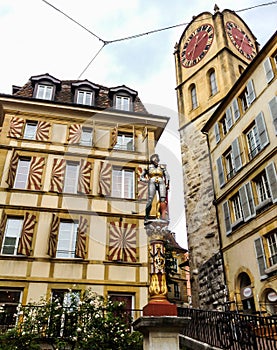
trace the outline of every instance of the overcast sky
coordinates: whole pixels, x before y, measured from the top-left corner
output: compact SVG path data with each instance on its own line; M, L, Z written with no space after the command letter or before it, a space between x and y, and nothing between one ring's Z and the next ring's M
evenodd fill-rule
M0 93L12 93L12 85L23 86L31 76L48 73L61 80L79 79L87 79L92 82L112 87L124 84L137 91L142 101L151 112L171 117L170 122L157 148L162 162L167 163L171 177L172 188L170 194L170 214L171 220L169 228L176 233L178 241L183 247L187 247L185 231L185 218L183 206L182 178L179 143L177 108L175 89L174 45L180 38L186 26L193 16L205 11L213 12L215 2L221 11L227 8L236 11L262 4L273 3L267 0L213 0L100 0L49 0L48 2L62 11L88 29L90 33L73 22L41 0L0 0L1 63L0 68ZM238 12L239 16L247 23L262 47L276 29L277 7L276 3L271 5ZM133 39L106 44L86 70L87 66L103 45L102 40L110 41L172 26L179 24L185 24L172 29L160 31Z

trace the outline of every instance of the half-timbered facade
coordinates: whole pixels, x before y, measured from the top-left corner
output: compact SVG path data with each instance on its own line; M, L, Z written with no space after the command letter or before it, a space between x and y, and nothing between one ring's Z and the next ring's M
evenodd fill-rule
M138 97L137 92L123 85L109 88L87 81L62 81L48 74L33 76L23 87L13 86L13 95L1 94L0 135L0 264L0 299L2 307L2 315L12 315L19 302L25 304L31 300L38 300L43 296L66 294L69 289L79 291L89 288L100 294L125 301L130 308L140 309L148 302L148 259L147 238L144 228L144 214L147 192L146 184L139 182L139 175L148 163L149 155L154 153L155 145L168 121L168 117L149 114Z

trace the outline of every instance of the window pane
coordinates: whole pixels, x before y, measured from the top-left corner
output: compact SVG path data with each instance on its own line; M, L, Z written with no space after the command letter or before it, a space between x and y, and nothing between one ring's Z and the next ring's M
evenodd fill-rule
M134 150L133 135L134 134L128 133L119 133L117 138L117 142L115 146L114 147L115 149L128 150Z
M64 192L71 193L77 193L77 188L79 169L79 164L75 163L67 163L66 166L65 176L64 187Z
M35 97L47 100L51 100L52 99L53 87L54 86L44 85L38 85L37 96Z
M19 218L8 218L7 220L5 232L2 249L2 254L16 255L18 243L22 229L23 221L23 219Z
M25 189L27 186L27 182L29 173L30 161L29 159L19 159L17 169L14 185L14 188L23 189Z
M116 107L115 105L116 109L118 109L128 111L130 110L130 97L122 96L116 96Z
M56 257L65 258L73 258L75 257L75 253L76 241L78 224L73 222L60 222L58 241L56 256Z
M133 198L133 190L134 192L133 184L134 180L133 179L133 171L125 170L124 173L124 198Z
M24 134L24 138L29 139L35 139L36 134L37 124L36 122L27 122L25 127Z
M84 91L80 90L79 92L78 90L77 97L77 103L79 104L88 105L92 105L92 96L93 96L92 92L88 91Z
M121 197L122 178L122 171L115 169L113 169L112 174L112 196L117 197Z
M90 146L92 145L92 129L90 128L82 128L82 131L80 143L81 145Z

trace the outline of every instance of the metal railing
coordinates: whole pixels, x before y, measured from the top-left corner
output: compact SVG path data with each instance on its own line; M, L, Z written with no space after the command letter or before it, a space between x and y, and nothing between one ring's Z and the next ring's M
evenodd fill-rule
M225 350L273 350L277 349L277 316L266 317L264 316L256 316L230 312L208 311L185 308L178 308L178 316L186 317L190 317L190 322L183 331L182 335Z

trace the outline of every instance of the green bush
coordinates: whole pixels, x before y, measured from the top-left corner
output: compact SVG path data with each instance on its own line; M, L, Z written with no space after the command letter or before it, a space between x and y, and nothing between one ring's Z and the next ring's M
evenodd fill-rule
M131 332L130 328L131 322L130 316L125 310L124 304L120 302L113 302L98 295L87 289L81 296L71 291L70 291L67 305L61 305L60 300L42 300L38 303L30 303L24 307L20 306L18 309L18 325L13 329L8 331L0 336L0 350L33 350L40 349L39 344L43 342L52 345L52 349L63 350L67 349L76 350L130 350L140 350L143 348L142 343L142 335L138 332Z

